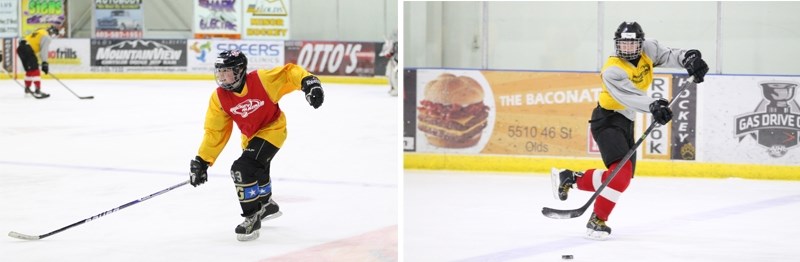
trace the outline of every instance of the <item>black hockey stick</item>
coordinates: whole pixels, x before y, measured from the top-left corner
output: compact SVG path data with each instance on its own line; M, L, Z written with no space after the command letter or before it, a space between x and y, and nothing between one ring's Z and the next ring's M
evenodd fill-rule
M544 216L555 219L564 219L573 218L581 216L596 199L604 188L608 185L625 164L633 155L643 141L655 127L656 123L654 119L646 130L634 145L617 165L612 172L602 184L601 186L597 188L589 200L580 208L572 210L561 210L543 207L542 212ZM669 103L668 108L672 105L680 94L693 82L695 76L690 76L682 86L680 90Z
M11 73L6 70L1 66L0 65L0 69L12 80L18 85L22 88L25 89L25 86L16 79ZM31 93L32 96L37 99L43 99L49 97L49 95L47 96L39 96L34 93Z
M23 234L12 231L8 232L8 236L20 239L27 240L38 240L55 234L68 229L82 224L91 221L133 205L144 201L172 190L179 187L183 186L189 183L188 180L181 183L133 201L112 209L98 214L83 220L61 228L51 232L41 235L36 236Z
M95 97L93 96L80 96L77 94L67 86L58 78L54 75L53 74L49 74L49 76L58 81L60 84L74 95L80 99L92 99Z

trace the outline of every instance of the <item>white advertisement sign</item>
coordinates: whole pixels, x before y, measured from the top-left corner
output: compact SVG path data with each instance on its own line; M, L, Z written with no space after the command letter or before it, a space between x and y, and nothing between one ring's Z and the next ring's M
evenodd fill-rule
M244 26L243 39L259 39L282 40L286 40L290 38L289 23L289 0L246 0L244 3Z
M270 69L274 67L284 65L284 60L285 54L283 41L263 41L229 40L217 39L215 40L191 39L187 42L188 58L188 71L194 73L212 73L216 56L222 51L236 49L242 51L246 56L248 60L248 71L256 69Z
M195 34L233 34L240 35L242 28L242 0L194 0L194 22L193 29Z
M144 22L143 5L142 0L120 0L116 1L102 0L94 0L94 22L93 26L94 30L93 38L116 39L127 39L142 38L144 30Z
M76 39L54 38L49 46L48 61L50 67L50 71L55 74L62 73L82 73L89 72L91 63L90 39ZM22 65L17 60L17 72L24 72Z
M90 51L90 39L70 39L54 38L49 47L48 60L52 72L86 72L90 71L91 52Z
M708 162L748 163L770 165L800 165L800 147L798 138L800 133L800 99L797 95L797 90L800 85L800 77L742 76L708 76L703 84L698 85L699 116L698 123L698 160Z
M19 30L19 22L18 18L19 10L19 0L0 0L0 38L13 37L17 37Z

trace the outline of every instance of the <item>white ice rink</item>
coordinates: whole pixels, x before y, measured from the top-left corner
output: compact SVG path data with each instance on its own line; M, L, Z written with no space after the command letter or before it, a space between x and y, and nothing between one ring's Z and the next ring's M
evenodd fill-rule
M240 154L240 141L237 129L215 166L209 168L209 181L197 188L188 185L38 241L27 241L6 237L9 230L31 235L44 234L187 180L189 161L195 156L203 134L203 119L215 81L137 80L61 80L81 96L95 95L95 100L79 100L53 80L43 80L43 90L53 96L43 100L23 97L22 89L7 79L0 81L0 255L0 261L396 261L398 249L398 157L399 153L397 97L387 96L388 86L324 84L326 96L322 108L315 110L306 103L301 92L293 92L279 102L288 119L288 139L273 161L271 172L274 198L280 205L284 216L263 223L260 238L251 242L237 242L233 230L242 220L235 190L228 172L231 164Z
M583 205L592 193L584 191L571 191L568 201L562 202L553 199L549 175L527 175L419 171L406 170L404 177L404 261L563 261L561 255L574 255L573 261L732 261L752 262L757 261L800 261L800 224L800 182L732 179L688 179L641 177L634 178L610 217L608 224L612 229L611 239L604 241L587 240L583 237L591 209L581 217L563 220L548 219L540 213L543 206L561 209L576 209Z

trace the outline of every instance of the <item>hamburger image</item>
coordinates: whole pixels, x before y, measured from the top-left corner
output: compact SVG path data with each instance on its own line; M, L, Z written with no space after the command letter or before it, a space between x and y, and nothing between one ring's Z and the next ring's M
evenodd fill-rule
M424 132L429 143L434 146L446 148L464 148L476 145L480 139L483 130L487 125L487 121L489 108L484 103L484 91L480 84L472 78L445 73L426 84L424 91L424 96L418 109L418 129Z

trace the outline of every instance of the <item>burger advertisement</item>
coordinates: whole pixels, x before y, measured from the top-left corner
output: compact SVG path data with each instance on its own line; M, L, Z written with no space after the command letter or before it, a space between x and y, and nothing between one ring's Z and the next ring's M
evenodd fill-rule
M568 73L468 70L420 69L415 71L416 114L408 123L415 123L414 151L436 153L533 155L554 156L594 156L590 151L588 120L593 108L597 105L597 98L602 89L597 73Z
M491 90L483 86L476 78L486 82L482 77L443 72L424 84L424 90L417 93L421 95L417 116L418 133L424 137L417 140L427 140L427 145L444 149L472 149L477 152L481 147L477 147L489 122L490 107L485 104L486 93Z

